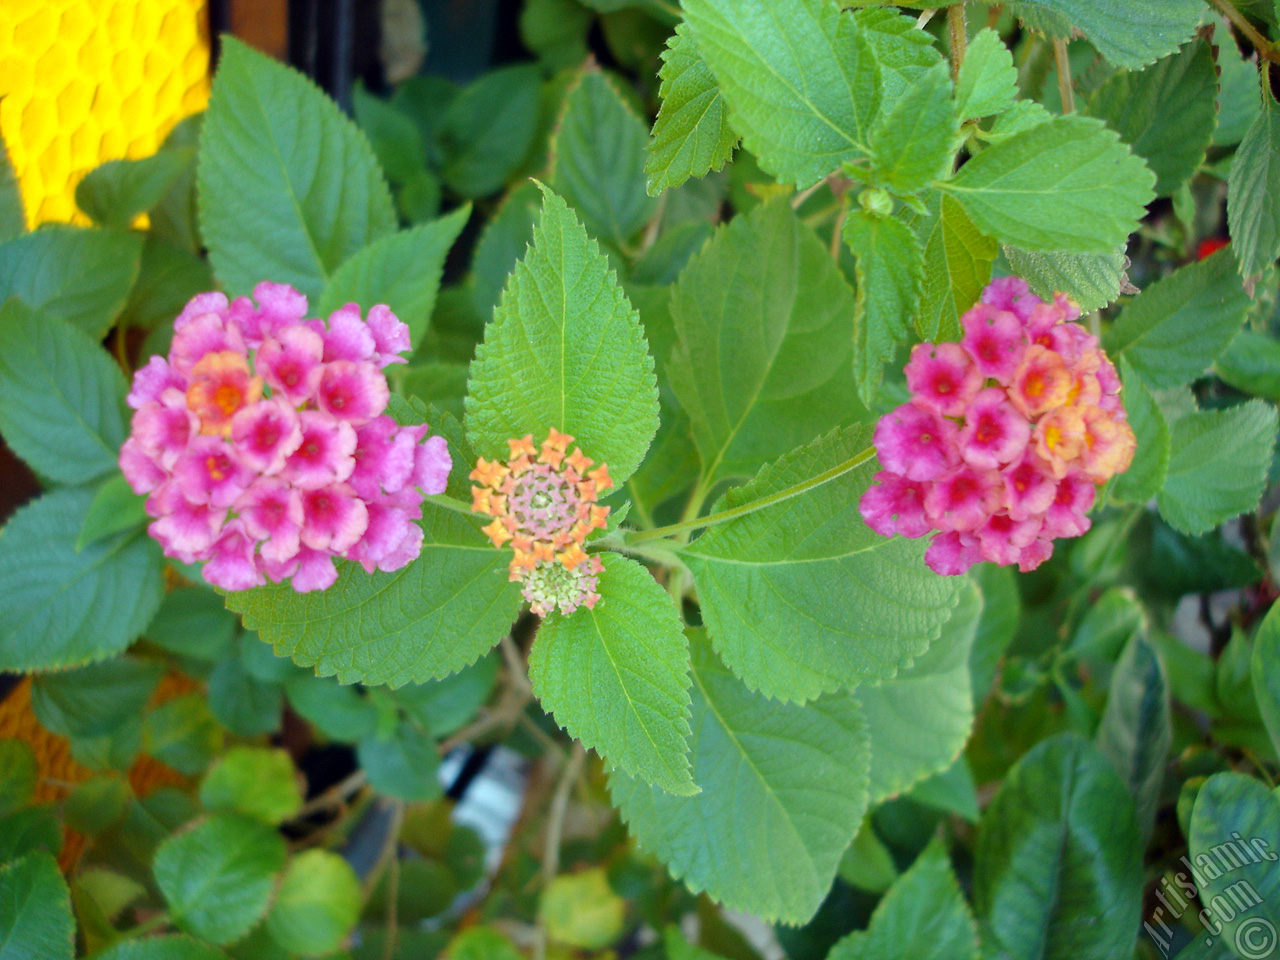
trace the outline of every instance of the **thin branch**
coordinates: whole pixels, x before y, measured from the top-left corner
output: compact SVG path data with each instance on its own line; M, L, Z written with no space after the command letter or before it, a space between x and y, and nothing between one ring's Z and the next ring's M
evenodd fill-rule
M1235 7L1229 0L1210 0L1250 42L1262 58L1280 63L1280 57L1274 45L1261 34Z
M825 178L810 187L797 193L791 200L791 206L793 210L798 210L801 205L811 196L826 183Z
M366 783L367 777L363 770L358 769L351 774L305 803L291 819L295 821L304 819L317 812L341 805L351 796L357 793Z
M573 749L558 781L549 810L544 841L544 851L540 873L542 883L544 888L554 879L559 870L560 850L568 804L573 785L580 775L586 756L585 749L580 741L575 741ZM545 960L547 936L545 927L540 916L535 936L535 960Z
M967 27L964 1L948 6L947 19L949 31L952 74L953 80L957 78L967 49Z
M915 25L916 29L923 29L930 22L937 11L936 8L930 8L922 11L917 20Z
M512 683L526 694L532 696L533 692L527 673L527 666L523 656L509 633L503 637L500 643L501 652Z
M1056 39L1053 43L1058 85L1064 113L1068 114L1074 112L1074 93L1070 69L1070 65L1066 40Z
M841 204L834 224L830 247L830 255L835 262L839 263L842 235L849 206L849 195L846 191L841 198Z

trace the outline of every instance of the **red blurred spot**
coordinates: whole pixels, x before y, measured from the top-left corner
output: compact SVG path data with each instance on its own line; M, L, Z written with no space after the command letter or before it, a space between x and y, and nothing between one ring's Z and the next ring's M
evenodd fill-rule
M1203 260L1229 244L1229 239L1217 237L1212 237L1201 240L1196 249L1196 256L1197 260Z

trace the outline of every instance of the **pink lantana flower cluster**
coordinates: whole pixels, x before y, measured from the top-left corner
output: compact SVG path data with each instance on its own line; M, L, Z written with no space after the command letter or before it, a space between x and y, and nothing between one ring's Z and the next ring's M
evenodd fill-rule
M146 495L151 534L169 556L187 563L205 561L204 577L215 585L233 591L289 579L298 592L328 588L336 579L335 556L360 562L367 571L399 569L419 555L424 534L418 524L424 494L443 493L452 462L444 438L427 435L427 425L399 426L384 413L390 394L383 369L410 348L408 328L383 304L370 309L366 320L355 303L340 308L325 321L306 318L307 297L286 284L260 283L252 295L229 302L221 292L196 295L179 314L168 359L156 356L136 373L127 401L134 410L131 434L121 450L119 465L135 492Z
M1033 570L1051 555L1055 538L1082 536L1088 529L1097 486L1130 466L1136 441L1120 399L1120 378L1094 336L1076 322L1080 308L1061 293L1048 303L1031 293L1023 280L1011 276L994 281L961 320L964 335L959 343L918 344L905 369L912 400L883 416L873 438L882 468L859 504L867 525L884 536L921 537L936 531L924 559L939 574L959 575L981 560Z

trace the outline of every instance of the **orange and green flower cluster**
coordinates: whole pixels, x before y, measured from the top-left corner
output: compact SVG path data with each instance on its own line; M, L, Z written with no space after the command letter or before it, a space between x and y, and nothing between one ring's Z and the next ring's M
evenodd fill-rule
M590 531L605 527L610 508L597 504L600 493L612 487L606 463L597 466L577 448L567 453L574 438L552 428L540 447L534 445L532 434L509 440L510 459L504 463L479 458L469 477L480 485L473 487L473 510L494 518L483 530L498 548L510 544L514 555L510 563L510 580L522 583L524 595L534 612L542 616L557 608L566 615L583 605L591 609L600 597L596 588L601 565L598 558L587 554L583 548Z

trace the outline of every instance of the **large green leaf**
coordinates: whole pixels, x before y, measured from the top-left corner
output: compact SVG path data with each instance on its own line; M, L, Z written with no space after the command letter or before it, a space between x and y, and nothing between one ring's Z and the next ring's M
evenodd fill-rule
M1280 403L1280 340L1268 334L1246 327L1239 332L1215 362L1214 373L1221 379L1242 392Z
M856 257L857 292L854 319L854 379L863 403L871 407L881 381L884 362L893 356L898 343L907 339L914 321L918 326L925 268L923 250L915 233L901 220L855 209L844 223L843 240Z
M969 160L956 175L939 186L957 196L980 229L1001 241L1032 250L1111 253L1136 229L1152 194L1153 176L1144 163L1097 120L1078 116L1058 117L996 143Z
M1017 94L1017 71L1014 66L1012 54L996 31L988 28L982 30L970 40L956 80L956 115L961 120L984 117L1001 113L1013 104Z
M869 175L871 181L902 195L915 193L948 173L955 153L954 139L957 126L956 107L952 97L952 85L946 64L937 63L920 77L893 105L879 116L869 132L868 145L871 160Z
M1108 0L1035 0L1035 3L1020 3L1019 7L1040 7L1059 15L1083 32L1103 56L1119 67L1136 69L1173 52L1192 35L1203 14L1203 5L1197 0L1127 0L1121 5Z
M696 796L677 797L617 771L609 778L612 796L637 843L657 856L690 890L703 892L730 907L790 923L808 922L827 893L842 855L857 830L866 807L868 756L866 734L856 699L849 695L827 697L802 706L782 703L751 693L719 663L706 640L695 633L691 638L693 680L691 755L694 781L703 789Z
M284 839L270 826L237 813L217 813L195 826L166 840L157 851L154 863L155 881L167 901L173 922L182 929L214 944L226 944L242 938L267 911L277 874L285 866L286 850Z
M998 244L978 229L955 198L932 190L924 197L928 214L914 225L924 250L923 292L915 328L921 339L931 341L958 340L961 334L960 317L979 300L982 291L991 278L992 266L999 253Z
M320 297L326 278L353 254L395 228L396 218L389 192L365 135L316 87L302 75L230 37L224 43L201 136L198 175L200 225L217 277L230 294L244 294L264 278L291 284L312 298Z
M0 341L5 345L0 354L0 429L10 447L39 473L55 481L72 484L86 483L114 469L127 432L124 402L126 386L119 368L99 345L72 324L51 316L40 316L16 299L0 305Z
M0 533L0 654L0 669L23 672L78 666L122 651L141 633L160 604L163 593L161 554L156 544L140 533L113 535L76 549L80 527L94 493L90 488L53 490L16 512Z
M1248 277L1258 274L1274 263L1280 252L1280 105L1266 92L1262 108L1248 129L1232 161L1228 193L1228 216L1230 231L1241 273Z
M1158 652L1142 633L1135 633L1129 640L1112 674L1106 706L1096 734L1096 744L1107 757L1133 795L1138 825L1143 837L1150 836L1161 796L1169 751L1172 744L1172 723L1168 681Z
M866 154L871 125L880 107L880 70L870 43L851 17L842 15L837 4L818 0L688 0L682 8L698 50L712 70L731 113L731 124L763 167L780 181L807 187L837 169L845 161Z
M540 190L535 182L525 181L505 195L482 230L476 245L471 264L474 288L474 303L483 320L487 321L493 309L497 305L510 273L525 252L532 239L534 226L538 221L541 204Z
M471 663L499 641L517 615L521 601L518 586L508 582L507 555L494 549L479 531L478 522L425 503L423 523L425 538L421 555L406 567L391 573L367 574L355 564L343 564L337 582L327 590L300 595L285 583L227 595L227 603L283 655L347 683L398 685L443 677Z
M753 689L786 700L803 700L863 681L889 678L928 648L955 606L962 582L934 574L923 563L924 542L883 538L861 520L857 505L878 467L874 459L806 493L711 528L681 553L695 577L707 629L725 663ZM728 493L726 506L738 505L787 488L868 452L871 428L860 425L828 435L762 469L755 480Z
M1255 779L1235 773L1218 773L1208 779L1197 793L1190 820L1188 850L1198 891L1213 920L1221 927L1222 940L1242 958L1268 955L1276 945L1276 931L1280 924L1280 873L1274 865L1276 839L1280 834L1280 796Z
M983 597L973 581L965 581L957 607L927 651L893 678L861 685L854 691L863 709L871 745L869 800L873 806L887 798L898 795L928 777L950 768L965 745L974 721L974 708L969 659L983 606Z
M1108 352L1114 359L1124 355L1137 373L1155 390L1180 386L1199 376L1236 335L1251 304L1238 275L1232 251L1228 248L1200 261L1185 266L1153 284L1126 305L1104 340Z
M471 205L464 205L448 215L402 232L389 235L375 241L342 263L327 281L317 309L320 314L327 314L349 302L357 303L366 310L376 304L386 304L410 329L411 342L415 347L421 342L434 307L446 255L469 218Z
M75 930L69 891L53 856L49 852L39 851L9 863L0 864L0 956L8 960L70 960L74 956Z
M1171 451L1166 481L1158 497L1159 511L1169 523L1182 532L1197 535L1256 506L1263 491L1276 437L1277 412L1275 407L1256 399L1231 409L1187 413L1171 423Z
M285 750L246 746L233 746L215 762L201 784L200 799L205 809L236 811L275 825L295 813L302 804L302 797L292 759Z
M453 97L441 121L439 136L445 155L445 163L442 173L447 184L460 196L478 198L499 191L526 160L538 130L541 71L536 64L521 64L488 71Z
M655 196L692 178L701 177L724 166L732 154L738 138L728 122L728 110L711 69L702 58L686 24L682 22L675 30L662 54L663 65L659 71L661 105L654 125L645 165L648 191Z
M687 740L689 735L688 644L672 600L647 570L632 560L612 555L604 558L605 569L599 576L600 599L593 610L582 609L570 615L551 614L541 626L530 659L530 677L540 701L572 735L601 754L608 765L674 794L689 795L698 791L690 777Z
M849 324L854 312L854 295L820 240L796 218L785 201L777 199L729 222L691 259L673 290L670 307L679 341L667 370L673 389L691 420L706 482L751 475L757 467L838 424L857 417L860 409L849 371Z
M370 785L378 792L407 801L422 801L437 798L442 791L438 776L440 759L434 739L416 723L408 719L403 719L387 731L380 730L361 740L357 748L357 757L361 768L367 773Z
M346 860L332 851L312 848L293 858L286 869L266 921L266 928L274 941L290 952L306 956L326 955L338 949L350 934L358 919L363 898L359 880Z
M504 460L509 457L506 440L532 433L538 443L552 427L572 435L587 457L606 464L619 487L639 465L657 429L658 399L653 365L638 317L622 291L605 257L561 197L544 188L544 205L529 254L516 267L472 365L469 393L466 403L468 438L479 455Z
M1106 122L1144 160L1156 175L1155 192L1161 196L1171 195L1189 179L1203 159L1211 140L1217 118L1217 80L1212 52L1206 40L1196 40L1177 53L1137 73L1121 71L1096 90L1088 102L1088 113Z
M828 955L827 960L896 960L905 956L917 960L977 960L979 953L977 926L941 843L934 840L916 860L910 869L897 880L877 906L867 929L850 934L838 942Z
M1041 742L1019 760L983 814L976 851L973 901L983 928L984 956L997 960L1076 960L1082 957L1120 957L1132 954L1139 927L1143 879L1142 843L1128 790L1098 750L1074 735L1064 734Z
M1012 272L1026 280L1034 293L1049 300L1056 291L1066 293L1086 312L1097 310L1115 300L1119 295L1126 273L1128 263L1123 246L1107 254L1083 254L1056 252L1034 252L1007 245L1003 251Z
M1116 498L1134 503L1145 503L1160 492L1167 477L1170 455L1170 428L1153 393L1133 371L1129 363L1122 358L1120 363L1123 385L1123 398L1126 412L1137 441L1137 446L1133 460L1128 470L1116 478L1111 488L1112 493Z
M605 74L596 69L586 70L566 95L563 111L551 145L553 164L550 184L577 210L588 233L602 240L622 245L635 236L651 218L658 202L647 194L644 167L647 132L643 122L624 101Z
M145 939L120 941L95 956L97 960L226 960L227 955L213 947L184 935L149 937Z
M54 317L68 321L96 340L103 338L123 308L139 271L143 242L140 234L120 230L79 228L66 225L49 225L0 245L0 303L15 295L43 317Z
M159 664L127 657L121 657L78 668L36 676L31 687L32 706L38 720L48 731L70 738L84 737L111 733L126 721L141 714L163 672Z
M190 166L194 159L194 151L189 147L172 150L162 150L151 156L135 160L125 159L111 160L92 170L77 184L75 191L76 203L95 223L127 229L136 217L150 210L162 200L177 180Z

